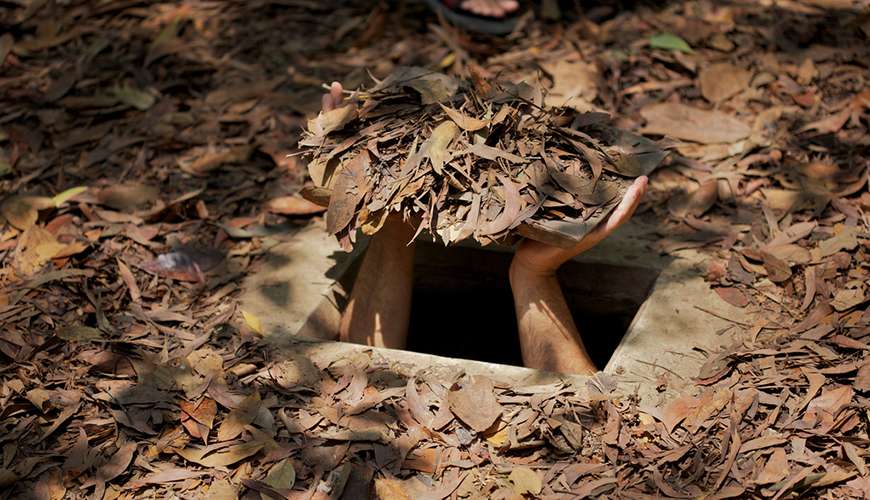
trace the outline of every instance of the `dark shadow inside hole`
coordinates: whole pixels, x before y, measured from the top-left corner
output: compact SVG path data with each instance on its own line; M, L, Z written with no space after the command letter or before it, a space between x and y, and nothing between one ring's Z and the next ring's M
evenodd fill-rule
M512 254L476 248L456 247L448 249L436 244L417 242L412 308L407 349L413 351L451 357L522 366L513 301L508 278L508 270ZM559 278L574 319L593 360L602 369L618 345L659 274L657 270L639 267L577 262L571 261L560 269Z

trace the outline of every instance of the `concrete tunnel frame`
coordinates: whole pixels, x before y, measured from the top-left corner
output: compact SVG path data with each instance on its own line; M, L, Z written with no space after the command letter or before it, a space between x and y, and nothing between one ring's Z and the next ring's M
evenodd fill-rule
M376 348L331 340L336 333L340 314L336 296L342 293L341 281L364 248L359 244L352 253L342 253L334 237L325 233L323 220L315 220L270 249L262 267L247 277L243 283L242 308L260 318L266 341L322 362L366 354L375 362L408 377L423 373L450 380L463 374L486 375L501 383L527 385L546 384L559 380L584 390L589 377L551 373L517 366L446 357L410 351ZM748 322L745 312L722 301L702 278L699 268L704 264L705 255L693 250L684 250L671 257L663 257L648 249L654 229L640 221L633 220L595 248L578 257L577 262L648 268L656 271L658 276L603 371L617 381L619 393L636 393L648 404L660 403L680 390L694 385L692 380L704 361L703 353L736 342L734 322Z

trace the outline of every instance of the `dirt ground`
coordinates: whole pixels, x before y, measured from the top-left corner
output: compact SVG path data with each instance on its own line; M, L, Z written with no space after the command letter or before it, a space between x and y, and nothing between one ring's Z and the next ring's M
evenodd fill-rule
M843 0L616 2L542 2L524 16L514 33L500 38L471 35L441 23L422 3L279 0L150 2L145 1L11 0L0 5L0 498L422 498L870 498L867 464L870 417L870 191L870 134L870 11L866 2ZM732 322L743 342L708 356L692 393L676 395L664 408L612 395L608 376L597 377L584 397L565 386L501 387L483 379L461 381L406 379L362 357L333 362L290 355L262 341L260 319L237 307L241 279L255 270L264 252L322 211L298 197L307 175L305 163L293 154L303 125L319 109L323 83L337 80L354 89L405 65L422 66L464 77L532 82L575 107L609 112L621 127L641 132L669 150L638 216L661 236L650 252L671 253L693 247L708 254L705 277L722 299L749 312L754 321Z

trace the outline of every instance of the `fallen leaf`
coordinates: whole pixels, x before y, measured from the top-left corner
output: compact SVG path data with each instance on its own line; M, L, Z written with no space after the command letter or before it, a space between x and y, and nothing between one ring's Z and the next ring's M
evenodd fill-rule
M854 444L847 442L843 442L843 448L846 455L849 459L856 467L861 476L865 476L869 473L865 462L863 458L863 451Z
M99 203L117 210L125 212L132 212L156 201L159 197L159 191L156 187L136 182L130 182L109 186L101 189L96 192L96 197Z
M789 279L792 275L790 267L786 262L768 253L763 253L763 265L768 274L768 278L775 283L780 283Z
M100 340L103 336L102 332L98 329L82 325L75 325L64 327L58 330L57 335L60 338L67 341L73 341L84 342L94 340Z
M261 450L266 444L258 440L239 444L234 444L214 452L214 445L207 447L189 447L177 451L178 454L187 460L208 467L226 467L246 458L252 456Z
M348 123L357 118L358 114L358 110L355 104L348 103L344 105L328 111L321 111L315 118L308 121L308 130L316 137L323 137L332 132L341 129Z
M23 274L28 276L33 274L40 270L44 265L66 248L66 245L59 242L55 236L45 229L39 226L34 225L25 231L19 238L18 245L16 249L16 257L15 261L19 269Z
M155 104L156 98L152 93L142 90L127 86L119 86L111 89L111 95L119 101L142 111L147 110Z
M755 479L758 484L767 484L776 483L785 479L789 474L789 468L785 450L782 448L776 448L767 462L765 466Z
M39 196L33 196L15 195L5 199L0 207L0 214L14 227L20 230L25 231L35 224L38 218L38 211L49 208L53 208L55 205L51 198Z
M720 143L732 143L748 137L752 129L744 123L730 115L720 111L708 111L695 108L682 104L670 102L649 105L641 109L640 114L648 123L640 132L647 134L655 134L707 144Z
M371 92L377 92L385 89L401 87L409 87L420 93L422 105L445 102L455 94L459 87L459 81L447 75L424 68L403 66L398 68L380 83L373 88Z
M451 411L461 420L475 431L482 433L491 427L498 420L502 413L502 408L495 397L492 382L486 377L476 376L453 384L448 393L448 404Z
M464 130L471 131L479 130L488 126L490 122L487 120L483 120L466 115L442 104L441 106L454 123Z
M53 197L52 201L55 207L59 207L71 199L84 192L88 190L88 187L84 186L78 186L66 190Z
M233 439L241 435L245 427L253 422L259 412L261 404L261 399L258 392L254 392L245 399L225 417L218 430L217 437L218 441L225 441Z
M854 382L853 386L856 390L864 392L870 392L870 361L866 361L859 369L857 375Z
M293 489L296 479L296 473L291 459L284 459L273 466L268 473L264 482L273 488L280 491ZM261 494L262 500L268 500L266 496Z
M717 103L749 88L749 84L752 77L751 72L728 63L716 63L701 70L699 74L699 84L702 95L709 101L713 103Z
M711 209L718 199L718 188L716 178L703 183L693 191L689 193L680 193L676 194L669 199L667 207L669 212L676 217L683 218L689 215L699 217Z
M195 148L189 151L184 155L177 159L178 166L185 172L195 176L205 176L210 172L219 168L225 165L246 162L250 157L255 148L249 145L225 146L215 146L211 145L204 148Z
M244 310L241 310L242 315L246 325L253 331L259 334L263 333L262 323L258 317L252 313L248 312Z
M741 308L746 307L749 303L749 298L740 289L733 287L720 287L713 290L726 302L736 307Z
M499 173L498 178L503 185L504 201L504 208L501 213L491 221L480 227L479 234L486 235L497 234L509 228L519 215L523 207L521 199L518 185Z
M511 481L514 492L518 495L524 495L528 494L535 495L539 495L543 487L542 481L539 475L532 470L526 467L515 467L511 472L508 479Z
M303 215L311 215L321 213L326 210L326 206L317 204L297 195L284 196L268 200L265 205L266 209L270 212L285 215L292 215L296 216Z
M671 33L660 33L649 37L649 43L651 48L670 50L688 53L694 52L687 42L678 36Z
M331 234L335 234L344 229L351 221L355 214L357 206L364 196L368 183L365 176L370 160L369 152L362 150L357 156L340 167L335 176L335 180L326 215L327 231Z
M593 102L597 96L600 77L598 69L595 65L580 61L572 62L561 59L552 64L544 64L543 69L553 77L553 85L546 94L544 102L546 106L555 107L569 107L582 112L590 110Z
M831 302L831 306L838 311L845 311L850 309L867 301L870 297L865 296L864 290L861 288L853 288L838 291Z

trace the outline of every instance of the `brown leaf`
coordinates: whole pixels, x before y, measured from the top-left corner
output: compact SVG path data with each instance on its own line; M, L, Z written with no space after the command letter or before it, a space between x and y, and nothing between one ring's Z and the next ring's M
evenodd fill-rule
M217 437L218 441L224 441L236 438L243 433L245 427L253 422L260 410L261 402L259 392L255 392L244 399L237 408L231 410L219 427Z
M135 277L129 267L119 258L116 259L118 269L122 279L126 285L132 301L136 303L141 302L141 292L137 284Z
M459 81L447 75L424 68L403 66L398 68L380 83L373 88L372 92L393 88L410 87L420 94L422 105L444 102L453 96L459 88Z
M865 476L869 473L865 462L862 456L862 450L852 443L844 442L843 447L845 454L856 467L861 476Z
M375 493L375 497L379 500L411 500L404 487L402 481L391 477L380 477L375 479L374 485Z
M248 145L240 145L236 146L210 146L206 148L195 148L191 150L183 156L178 158L177 162L180 168L185 172L195 176L205 176L210 172L226 164L241 163L248 160L254 148Z
M466 115L442 104L441 107L453 121L457 125L464 130L471 131L476 131L489 126L490 122L487 120L483 120Z
M487 377L477 376L453 384L448 393L448 404L451 411L462 421L477 432L483 432L490 428L498 420L502 413L502 408L494 395L492 382Z
M260 441L252 441L244 443L231 445L214 452L214 445L207 447L190 447L177 451L178 454L187 460L208 467L225 467L252 456L261 450L266 444Z
M543 69L550 74L554 82L552 88L547 92L544 102L547 107L569 107L581 111L587 111L591 109L591 103L596 99L600 77L598 69L595 65L580 61L576 62L570 62L560 58L558 61L552 64L544 64Z
M722 101L740 92L749 88L749 84L752 77L751 72L735 66L729 63L715 63L701 70L699 74L699 84L702 95L710 102L715 103Z
M726 302L736 307L741 308L746 307L749 303L749 299L740 289L733 287L720 287L713 290Z
M460 154L471 153L482 158L495 161L498 158L502 158L512 163L525 163L525 160L521 157L498 148L487 145L483 143L477 143L470 146Z
M420 151L416 154L421 158L427 158L430 160L434 170L440 174L445 163L449 161L452 156L448 151L448 147L458 133L457 125L451 121L445 121L437 126L432 132L430 136L421 146Z
M56 237L46 230L39 226L34 225L25 231L19 238L18 245L16 249L15 261L17 266L21 273L28 276L37 272L54 257L64 250L65 246L57 241Z
M755 479L758 484L767 484L776 483L783 480L788 477L789 471L788 461L784 448L776 448L767 462L765 466Z
M789 279L792 274L790 267L787 263L779 259L768 253L763 253L763 265L768 274L768 278L775 283L780 283Z
M38 211L49 208L53 208L54 204L50 197L14 195L8 198L0 206L0 214L14 227L20 230L25 231L35 224L38 218Z
M265 207L270 212L285 215L309 215L321 213L325 211L326 207L312 202L298 195L284 196L272 199L266 202Z
M479 234L484 235L488 235L497 234L509 228L519 215L523 207L522 201L520 196L519 185L515 183L500 173L497 177L503 185L504 203L504 208L500 214L494 219L486 223L479 228Z
M98 190L95 195L98 203L123 212L132 212L156 201L159 197L159 191L156 187L136 182L130 182L111 186Z
M866 361L859 369L857 375L854 382L853 387L857 390L863 392L870 392L870 361Z
M335 234L347 227L355 215L357 206L365 194L367 188L366 173L370 159L368 151L363 149L356 157L340 167L337 173L326 216L327 231L331 234Z
M702 110L677 103L668 102L649 105L641 109L641 115L648 122L641 132L647 134L655 134L707 144L718 143L732 143L748 137L751 132L751 128L739 120L723 112Z
M718 199L718 189L716 180L712 179L703 183L696 189L690 193L680 193L672 196L668 202L668 209L670 213L676 217L682 218L691 215L695 217L699 217L708 211L715 204Z
M308 130L316 137L322 137L334 131L339 130L358 116L358 110L355 104L351 103L327 111L321 111L315 118L308 121Z
M514 492L518 495L539 495L543 486L542 481L539 475L531 469L524 467L514 467L508 478L511 481Z
M864 290L861 288L852 288L838 291L831 302L831 306L838 311L845 311L850 309L867 301L870 297L866 296Z

